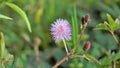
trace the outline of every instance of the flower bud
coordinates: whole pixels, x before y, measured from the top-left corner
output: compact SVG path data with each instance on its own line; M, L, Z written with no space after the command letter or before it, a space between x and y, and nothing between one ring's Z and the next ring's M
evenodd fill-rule
M82 16L81 21L83 26L85 23L85 16Z
M90 17L91 16L87 15L85 17L85 22L89 24L91 21Z
M88 24L92 21L91 20L89 15L84 15L86 16L82 16L81 21L83 26L85 23L89 23Z
M89 50L91 45L90 41L87 41L83 48L84 52L85 51Z

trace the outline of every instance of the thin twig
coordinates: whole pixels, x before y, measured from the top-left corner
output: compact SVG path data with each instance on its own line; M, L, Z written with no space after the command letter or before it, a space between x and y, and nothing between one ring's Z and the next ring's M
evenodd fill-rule
M115 40L118 45L119 42L116 37L114 33L112 31L111 33Z
M71 50L70 54L74 54L75 49L77 48L81 40L84 33L86 27L88 23L85 23L83 26L81 34L76 44L72 50Z
M112 68L116 68L116 66L115 61L112 61Z
M65 57L53 66L52 68L56 68L61 64L67 60L68 60L68 56L65 56Z
M78 55L73 55L72 59L73 58L76 57L81 58L85 58L85 56L83 54L82 56Z
M119 47L120 45L120 44L117 38L114 33L115 32L110 31L110 32L118 45Z
M84 33L84 30L83 30L76 44L73 49L72 49L70 53L73 54L75 50L78 46L81 40Z

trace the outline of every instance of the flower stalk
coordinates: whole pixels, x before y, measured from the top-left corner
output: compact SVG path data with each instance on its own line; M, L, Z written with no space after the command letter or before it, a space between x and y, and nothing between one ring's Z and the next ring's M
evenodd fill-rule
M65 41L63 37L63 41L64 45L67 55L69 55L68 49Z

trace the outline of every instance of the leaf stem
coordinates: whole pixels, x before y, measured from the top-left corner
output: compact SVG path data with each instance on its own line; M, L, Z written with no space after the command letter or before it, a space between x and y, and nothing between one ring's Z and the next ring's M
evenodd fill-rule
M120 46L119 42L116 36L115 36L114 32L110 31L110 32L118 45Z
M116 68L116 66L115 61L112 61L112 68Z

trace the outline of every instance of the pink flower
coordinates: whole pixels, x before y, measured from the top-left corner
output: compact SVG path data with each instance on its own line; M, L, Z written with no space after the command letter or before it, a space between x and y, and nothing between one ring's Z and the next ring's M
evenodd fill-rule
M51 33L53 37L53 40L54 38L55 42L57 42L57 43L62 41L63 39L68 40L72 39L71 38L71 27L68 21L63 19L58 19L52 24L51 25Z

